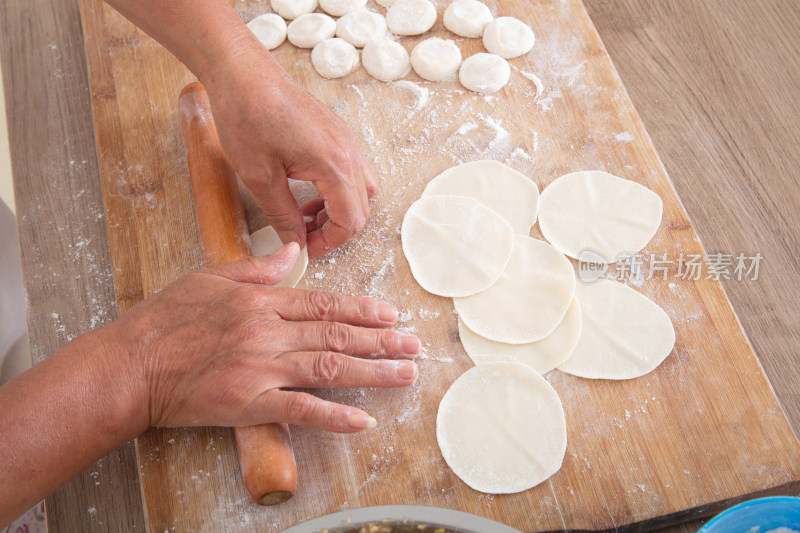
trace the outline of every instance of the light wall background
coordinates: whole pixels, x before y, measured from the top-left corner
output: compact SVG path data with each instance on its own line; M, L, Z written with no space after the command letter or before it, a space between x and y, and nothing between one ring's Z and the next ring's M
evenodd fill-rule
M9 147L8 142L8 132L6 118L5 101L3 91L2 74L0 70L0 199L8 205L13 212L15 210L11 171Z

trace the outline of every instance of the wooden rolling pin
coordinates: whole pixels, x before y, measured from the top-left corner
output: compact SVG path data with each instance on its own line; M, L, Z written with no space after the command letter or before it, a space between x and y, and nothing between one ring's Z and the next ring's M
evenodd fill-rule
M210 108L208 96L202 84L195 82L185 87L180 95L179 102L183 134L206 266L211 267L251 256L250 239L238 188L236 175L221 147ZM249 427L234 428L242 474L246 488L255 502L261 505L275 505L290 499L296 489L297 471L288 425L275 423Z

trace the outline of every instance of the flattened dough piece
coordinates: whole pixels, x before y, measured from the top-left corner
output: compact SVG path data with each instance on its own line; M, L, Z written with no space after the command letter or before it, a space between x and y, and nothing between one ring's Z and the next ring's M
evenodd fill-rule
M489 52L500 56L506 59L511 59L523 55L532 49L535 39L534 33L528 25L513 17L500 17L488 23L483 31L483 42L485 47Z
M472 38L476 38L481 37L487 24L493 20L491 12L487 6L478 0L454 0L446 9L443 16L443 24L450 31L460 36Z
M364 47L361 60L366 71L373 77L381 81L387 82L396 80L406 75L410 71L411 67L409 55L405 48L397 42L386 39L376 41L371 41Z
M490 160L480 160L459 165L446 170L430 181L421 196L434 194L441 195L468 196L478 200L502 216L510 223L516 234L528 235L531 228L536 223L539 200L539 189L535 182L513 169L499 162Z
M318 6L318 0L271 0L271 7L275 12L285 19L292 20L304 14L312 13Z
M601 280L588 284L579 282L576 293L582 312L583 324L580 339L572 355L557 369L577 376L596 379L629 379L641 376L655 369L672 351L675 341L675 334L670 318L657 304L628 286L611 280Z
M633 254L643 249L656 232L661 222L662 202L659 196L648 188L632 181L623 179L602 171L582 171L565 175L552 182L541 194L539 209L539 220L541 231L546 239L565 254L576 259L585 251L595 252L610 263L616 262L621 254Z
M472 91L484 94L491 94L500 90L507 84L510 78L510 67L507 61L498 55L486 53L476 53L468 58L463 62L459 72L459 80L464 87Z
M269 255L273 253L283 246L282 241L274 229L270 226L266 226L250 235L253 256L260 256ZM303 247L297 260L287 275L275 287L295 287L302 278L308 265L309 259L306 247Z
M367 44L372 41L380 40L386 37L387 31L387 25L385 19L381 14L366 10L359 10L348 13L337 20L336 33L337 37L344 39L357 48L362 48Z
M487 289L499 279L509 261L514 245L513 230L503 218L476 200L466 197L430 195L418 200L406 212L401 229L402 247L414 277L425 290L441 296L468 296Z
M389 29L394 34L403 36L418 35L424 33L433 27L437 17L436 7L428 0L397 0L387 10L386 18Z
M289 41L299 48L312 48L321 42L334 36L336 29L336 22L329 16L319 13L310 13L299 17L291 22L288 27L287 34Z
M515 235L514 249L508 264L497 282L486 290L472 296L455 298L454 303L459 316L472 331L490 340L512 344L524 344L541 340L552 333L564 317L574 297L576 281L572 265L563 254L545 242L521 235Z
M358 67L360 63L360 57L358 52L355 47L343 39L337 38L331 38L323 41L316 45L312 51L311 57L312 63L319 74L326 78L331 79L339 78L347 75L355 71Z
M265 47L268 51L277 47L285 41L287 34L287 26L285 20L277 14L269 13L256 17L249 22L248 21L247 26Z
M566 361L572 353L576 346L580 337L582 319L579 303L574 298L564 318L550 335L539 341L532 343L515 345L488 340L476 334L467 327L460 318L458 322L460 339L468 355L476 365L494 362L515 362L528 365L540 374L544 374Z
M454 41L434 37L422 41L415 46L411 54L411 64L419 76L429 81L441 81L453 79L458 71L462 61L461 51Z
M520 363L498 362L476 366L461 375L446 392L439 406L437 417L437 440L444 459L456 475L472 488L481 492L496 494L516 493L538 485L560 469L566 449L567 437L564 411L560 398L551 385L531 368Z
M359 9L363 9L367 5L367 0L319 0L319 5L324 11L330 15L338 17Z

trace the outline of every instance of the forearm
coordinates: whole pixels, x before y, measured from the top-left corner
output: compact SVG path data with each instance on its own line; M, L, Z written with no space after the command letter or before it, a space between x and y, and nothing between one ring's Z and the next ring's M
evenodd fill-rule
M245 68L257 61L259 69L267 68L275 75L282 76L283 72L278 64L256 39L226 0L106 0L109 4L167 48L180 60L205 84L213 83L215 76L231 76L231 68L237 66Z
M108 345L101 330L81 337L0 389L0 435L0 515L0 527L6 525L38 501L75 476L95 461L143 432L148 427L147 410L137 398L136 383L124 361L119 363L109 357Z

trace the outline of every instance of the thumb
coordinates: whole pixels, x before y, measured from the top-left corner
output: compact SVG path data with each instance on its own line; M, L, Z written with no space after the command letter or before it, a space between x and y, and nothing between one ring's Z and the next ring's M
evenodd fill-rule
M251 190L269 225L274 228L283 243L297 242L303 247L306 242L306 228L302 213L291 191L285 171L281 168L271 173L271 178L265 183L257 183Z
M290 242L279 249L271 255L256 257L252 256L206 270L209 274L216 275L236 282L267 285L274 285L280 282L288 273L299 257L300 247L296 242Z

